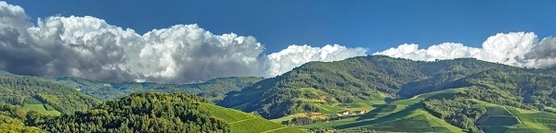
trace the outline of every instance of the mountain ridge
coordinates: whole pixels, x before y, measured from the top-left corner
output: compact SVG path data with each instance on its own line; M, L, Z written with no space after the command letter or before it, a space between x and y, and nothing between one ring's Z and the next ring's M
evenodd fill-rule
M444 89L441 85L449 83L466 76L496 67L510 67L504 65L481 61L474 59L466 58L451 60L444 60L432 62L416 61L394 58L383 56L365 56L350 58L345 60L332 62L311 62L295 68L291 71L276 77L263 80L234 94L228 95L219 105L240 109L249 112L256 111L266 118L275 118L295 113L301 111L294 108L308 108L300 110L304 110L316 108L294 99L304 97L298 88L313 88L324 91L329 99L327 102L334 103L350 103L357 99L366 100L375 100L398 99L432 91Z

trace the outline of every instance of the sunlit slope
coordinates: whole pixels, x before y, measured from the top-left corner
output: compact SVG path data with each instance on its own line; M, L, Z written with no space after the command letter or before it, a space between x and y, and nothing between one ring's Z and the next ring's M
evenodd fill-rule
M214 117L219 118L230 124L232 132L245 133L258 133L262 132L273 133L288 133L307 132L300 129L294 127L290 127L284 126L274 122L269 121L263 118L239 111L238 110L225 108L211 104L204 103L203 106L209 109L209 111Z
M467 131L451 124L444 120L433 115L424 108L423 101L430 99L450 99L464 92L467 88L460 88L456 89L451 89L421 94L408 99L400 100L385 104L375 104L373 110L363 115L351 117L347 117L342 119L308 125L300 126L301 128L312 129L320 128L329 129L336 129L342 131L374 131L397 132L465 132ZM512 133L535 132L545 133L546 132L556 132L556 114L542 111L526 109L522 109L514 107L494 104L478 100L474 100L477 104L472 106L480 106L486 108L486 113L479 119L475 122L479 129L487 133Z
M544 133L547 132L556 132L556 114L552 113L534 110L522 109L514 107L506 106L502 106L484 102L482 102L482 106L486 107L488 112L477 121L477 125L484 131L488 133L494 133L498 132L513 133L536 132Z
M369 130L379 131L400 132L463 132L462 129L452 125L439 118L436 117L423 109L423 101L432 98L451 98L464 89L462 88L458 89L451 89L422 94L408 99L395 101L387 104L375 104L373 110L363 115L353 117L345 118L338 120L302 126L300 127L309 129L312 128L332 128L340 130L355 131L362 128Z

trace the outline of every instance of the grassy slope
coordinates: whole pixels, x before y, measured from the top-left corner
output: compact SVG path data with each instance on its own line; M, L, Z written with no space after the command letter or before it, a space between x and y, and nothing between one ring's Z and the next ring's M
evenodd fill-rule
M423 108L422 101L423 101L429 98L450 98L463 89L448 89L450 90L437 91L435 92L422 94L408 99L395 101L388 104L375 104L371 111L369 113L359 116L342 119L325 123L319 123L303 126L300 127L305 128L333 128L343 130L349 129L366 128L379 131L414 132L462 132L462 129L449 124L427 112L422 109ZM406 126L411 125L413 126Z
M312 114L313 117L326 118L330 115L336 115L340 112L344 110L349 110L353 111L357 110L368 111L377 108L374 106L385 104L385 101L367 101L359 98L355 98L353 103L349 103L345 105L340 105L340 103L336 101L333 103L327 103L325 99L330 98L334 100L331 96L327 95L324 91L312 88L300 88L300 90L308 92L313 93L319 97L311 99L305 98L298 98L299 100L304 101L319 108L320 112L317 112L320 114ZM307 113L297 113L299 114L294 114L270 120L275 122L279 122L291 119L295 117L307 116Z
M60 112L52 109L53 110L48 110L44 107L49 105L41 104L24 104L23 108L27 109L28 111L32 110L36 111L41 114L46 115L57 116L61 114Z
M449 98L466 88L459 88L433 92L418 95L408 99L395 101L389 104L375 105L375 108L368 113L361 116L353 117L322 123L300 126L302 128L333 128L341 130L351 129L366 128L378 131L409 132L462 132L462 129L449 124L443 120L434 116L423 109L422 101L431 98ZM487 108L487 114L480 119L478 123L481 129L488 133L493 132L519 133L524 132L556 132L556 114L545 112L532 110L528 110L507 106L502 106L482 101L477 101L479 105Z
M486 132L503 132L507 133L536 132L556 132L556 114L541 111L521 109L513 107L507 106L502 106L489 103L485 102L481 102L482 106L487 107L487 115L483 116L483 120L479 122L479 126Z
M237 110L220 107L212 104L208 104L204 103L203 106L209 109L211 114L218 118L219 118L230 124L232 132L251 133L258 133L263 132L274 133L278 133L307 132L300 129L293 127L289 127L281 125L280 124L263 119L263 118L248 114Z

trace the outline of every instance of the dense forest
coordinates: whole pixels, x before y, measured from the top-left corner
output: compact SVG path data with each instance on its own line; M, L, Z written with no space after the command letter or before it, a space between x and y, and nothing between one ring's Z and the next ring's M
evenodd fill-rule
M475 107L476 103L469 99L458 97L453 99L434 99L428 100L424 102L426 109L434 115L442 119L443 119L452 124L468 130L471 132L479 132L479 129L475 126L475 122L482 116L486 113L486 108L478 106Z
M223 121L212 116L207 109L199 104L207 101L202 98L181 93L168 94L158 93L134 93L130 95L115 101L109 101L91 110L84 112L77 112L73 114L67 114L35 123L43 129L50 132L230 132L230 126Z
M522 108L542 110L546 107L556 107L556 75L546 73L554 73L554 71L549 69L545 70L539 69L515 69L507 70L493 69L472 75L453 83L452 86L474 86L470 89L466 90L466 93L469 97L503 105L508 105Z
M37 112L31 111L27 111L27 110L20 107L0 102L0 132L20 132L33 133L37 133L44 132L44 131L37 127L31 126L28 124L26 125L25 123L28 118L38 115Z

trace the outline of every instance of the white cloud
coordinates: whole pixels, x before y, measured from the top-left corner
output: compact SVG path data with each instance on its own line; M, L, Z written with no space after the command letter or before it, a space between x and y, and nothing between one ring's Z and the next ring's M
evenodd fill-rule
M275 76L291 70L293 68L301 65L308 62L313 61L336 61L345 59L350 57L366 55L367 50L363 48L346 48L345 46L341 46L337 44L332 45L326 45L321 48L317 47L313 47L306 45L291 45L287 48L276 53L271 53L268 57L270 64L269 72L267 72L268 76Z
M241 76L273 76L280 74L309 61L332 61L365 54L366 50L361 48L348 48L338 45L328 45L322 48L293 45L282 51L268 55L263 55L264 48L253 36L240 36L233 33L219 35L215 35L195 24L187 25L177 25L167 28L153 30L142 35L138 34L133 29L124 29L107 23L101 19L89 16L81 17L72 16L68 17L57 16L39 19L36 26L29 22L24 10L18 6L10 5L5 2L0 2L0 68L15 74L20 74L42 76L67 76L114 81L149 81L169 83L178 83L202 81L218 77Z
M538 67L536 68L554 66L556 63L556 38L548 37L539 42L536 35L531 32L527 33L523 32L514 32L510 33L499 33L490 37L482 44L482 48L467 47L459 43L445 43L431 46L426 49L419 49L417 44L403 44L395 48L391 48L381 52L373 53L377 55L384 55L409 59L416 60L432 61L438 59L449 59L469 57L491 62L496 62L514 66L525 67Z
M177 25L162 29L155 29L142 35L138 34L133 29L124 29L107 23L101 19L89 16L81 17L72 16L68 17L56 16L38 20L37 26L30 22L23 8L0 1L0 69L17 74L41 76L67 76L101 80L118 81L147 81L169 83L182 83L202 81L218 77L241 76L259 76L270 77L285 73L295 67L311 61L335 61L366 54L367 50L363 48L348 48L337 44L320 47L312 47L308 45L292 45L278 52L265 55L263 46L253 36L241 36L233 33L218 35L213 34L195 24L187 25ZM492 62L498 62L514 66L539 67L547 67L556 65L556 37L547 37L539 40L534 33L518 32L514 33L500 33L487 38L481 48L468 47L462 44L449 42L431 46L425 49L419 49L418 44L404 44L375 54L419 60L432 61L436 59L448 59L470 57Z
M376 53L374 54L385 55L395 57L405 58L414 60L433 61L437 59L449 59L466 57L470 57L477 54L480 50L476 48L467 47L462 44L458 43L444 43L432 46L427 49L418 49L418 44L403 44L395 48L391 48L381 52Z

